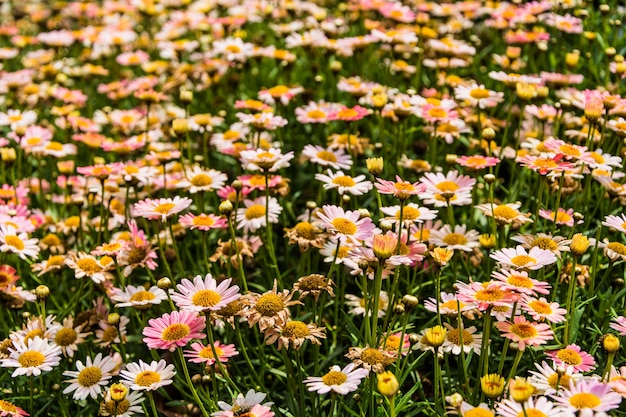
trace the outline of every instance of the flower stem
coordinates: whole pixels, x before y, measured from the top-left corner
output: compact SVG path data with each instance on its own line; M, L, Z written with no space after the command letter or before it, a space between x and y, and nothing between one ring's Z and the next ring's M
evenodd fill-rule
M572 317L571 318L574 302L575 302L574 297L576 282L576 269L577 257L574 255L572 263L572 268L570 276L566 305L567 313L564 334L564 344L566 347L569 343L570 335L570 329L571 325Z
M180 360L182 369L188 386L194 398L204 417L209 417L209 413L206 410L203 403L199 397L197 392L191 380L186 361L183 354L182 348L180 347L176 349Z

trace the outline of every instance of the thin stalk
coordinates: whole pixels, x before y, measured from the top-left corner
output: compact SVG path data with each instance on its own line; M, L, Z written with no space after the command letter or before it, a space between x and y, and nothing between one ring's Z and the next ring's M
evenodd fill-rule
M577 256L573 256L572 267L569 284L566 305L567 312L566 319L564 334L564 344L566 347L569 343L570 335L570 330L572 317L571 316L574 305L574 297L576 286L576 270Z
M199 397L197 392L191 380L186 361L183 354L182 348L178 347L176 350L178 354L186 381L189 388L194 398L204 417L209 417L209 413L206 410L203 403Z

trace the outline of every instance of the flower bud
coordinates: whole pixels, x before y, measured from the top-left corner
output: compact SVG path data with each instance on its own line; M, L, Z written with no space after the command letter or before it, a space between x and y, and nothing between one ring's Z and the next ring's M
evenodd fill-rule
M157 287L160 289L164 290L168 290L171 287L172 283L169 277L164 277L160 279L159 279L157 283Z
M496 180L496 179L495 175L491 174L485 174L483 178L487 184L493 184Z
M447 330L442 326L437 325L427 329L427 330L424 336L427 343L431 346L436 348L442 345L445 341Z
M482 248L489 250L495 247L496 241L496 236L492 234L483 234L479 236L479 244L480 242Z
M188 124L188 120L184 118L177 118L172 121L172 129L177 136L181 136L186 134L188 132L189 128Z
M393 373L389 371L387 371L377 375L377 383L378 391L383 395L389 398L391 398L398 392L399 388L399 384L397 379Z
M602 343L605 350L609 353L615 353L619 350L620 346L620 342L619 338L612 334L606 334L603 339Z
M45 285L40 285L36 287L35 291L35 295L36 295L38 300L44 300L49 297L50 292L49 288Z
M229 200L225 200L220 203L219 208L219 212L223 215L229 216L232 212L234 207L233 206L232 202Z
M412 309L417 306L419 302L418 298L412 295L408 294L407 294L402 297L402 303L404 304L405 308L409 310Z
M108 316L107 320L109 325L116 326L120 323L120 319L121 319L120 315L117 313L110 313Z
M570 244L570 249L573 254L579 256L583 255L587 250L590 245L589 239L580 233L577 233L572 236L572 240Z
M384 161L382 157L379 157L375 158L370 158L366 159L366 165L369 173L375 176L377 176L381 174L383 170L384 165Z
M181 102L185 104L188 104L192 102L193 100L193 92L190 90L181 90L180 93L179 97Z
M116 402L120 402L124 400L126 397L129 391L127 387L124 384L120 383L115 383L110 386L109 391L110 396L112 401Z
M480 381L481 385L481 389L484 395L489 398L495 399L502 395L505 385L504 379L501 375L497 374L489 374L482 377Z
M488 141L492 140L495 138L496 134L495 130L492 128L488 127L488 128L483 129L481 133L481 138Z
M524 403L535 393L535 387L525 378L517 377L510 382L509 389L510 394L514 401L520 403Z

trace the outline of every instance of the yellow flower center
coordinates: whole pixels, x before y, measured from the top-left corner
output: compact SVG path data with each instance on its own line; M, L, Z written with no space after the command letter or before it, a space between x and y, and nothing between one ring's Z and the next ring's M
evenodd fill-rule
M55 151L62 151L63 149L63 148L62 144L58 142L52 141L46 146L46 150L47 149Z
M42 237L41 242L49 246L54 246L62 244L60 238L54 234L48 234L43 239Z
M277 156L270 152L262 152L256 155L258 160L268 159L272 160L273 159Z
M289 88L283 85L279 85L274 87L273 87L268 90L269 94L274 98L279 97L289 92Z
M416 188L410 183L406 182L397 182L393 184L397 191L404 192L414 192Z
M460 345L461 341L461 334L459 329L448 329L446 335L446 339L455 345ZM462 338L463 336L463 346L470 346L473 342L473 338L471 333L467 330L463 328Z
M558 382L559 387L564 387L568 389L571 378L571 376L567 374L562 375L560 378L556 372L554 373L548 377L547 381L550 386L555 389L557 388L557 380Z
M240 133L236 131L232 130L227 130L223 135L223 139L228 141L232 141L237 139L240 137Z
M286 324L282 330L282 335L288 338L293 339L297 339L304 338L310 335L310 331L307 325L300 321L291 321Z
M296 234L300 237L309 240L315 239L317 235L315 227L311 223L307 222L299 222L295 227Z
M44 330L40 329L35 329L30 331L24 336L24 341L26 342L31 339L33 339L38 336L43 339L45 334Z
M204 174L196 174L190 181L193 186L199 187L203 187L211 185L213 182L212 178L208 175Z
M488 160L482 156L470 156L465 162L465 164L471 167L479 167L483 166L486 162Z
M65 327L58 330L55 336L54 342L59 346L66 347L74 343L77 339L77 334L75 330L71 328L65 328Z
M265 215L266 210L264 205L257 204L253 204L255 205L250 206L246 209L245 216L245 218L249 220L262 217Z
M589 393L578 393L569 398L570 404L574 407L578 409L591 408L591 409L597 407L601 405L601 401L599 397L593 394Z
M77 216L72 216L65 220L65 226L72 228L74 227L78 227L80 224L80 218Z
M76 263L79 269L83 271L88 274L92 274L101 271L101 268L94 259L90 258L82 258L76 261Z
M529 301L528 305L531 309L538 313L543 315L547 315L552 314L553 311L549 303L538 300L534 300L530 302Z
M527 288L533 288L534 286L532 279L523 275L520 275L514 274L507 278L507 282L511 285L516 287Z
M226 45L225 49L227 52L234 53L240 53L241 51L240 47L236 45L232 44L227 46Z
M562 361L568 365L575 366L582 364L582 359L581 355L577 352L571 349L566 348L558 351L556 356Z
M354 235L357 231L357 226L351 221L347 219L343 218L337 218L332 221L333 227L340 233L346 235Z
M117 328L113 326L109 326L108 328L103 331L102 337L102 341L106 343L109 343L114 341L118 336Z
M312 119L321 119L325 117L326 117L326 113L324 111L316 109L309 111L307 114L308 117Z
M428 110L428 115L433 118L445 118L447 115L447 111L444 109L440 107L433 107Z
M467 243L468 242L467 238L463 235L458 233L451 233L442 238L443 242L449 246L458 245L463 245Z
M332 183L343 187L351 187L355 185L355 183L353 179L349 176L342 175L344 176L339 176L333 179Z
M340 246L339 250L337 251L337 255L338 259L341 259L346 257L351 249L350 247L346 246Z
M278 313L285 308L285 303L283 299L276 294L270 293L264 295L259 298L255 306L257 311L263 316L269 317L273 316Z
M581 154L580 150L575 147L575 146L568 144L564 144L559 147L559 151L566 155L571 156L580 156Z
M9 402L4 400L0 400L0 411L3 411L9 413L8 415L21 415L18 413L18 409L16 406ZM15 414L10 414L13 413Z
M484 99L489 97L490 95L489 90L488 90L484 88L474 88L469 93L472 98L477 99Z
M37 367L43 365L46 359L44 354L38 351L27 351L23 353L18 357L18 362L22 368Z
M340 110L337 114L337 118L342 119L349 119L354 118L358 116L358 112L356 110L349 108L348 108Z
M626 246L618 242L611 242L607 244L607 248L623 256L626 255Z
M361 353L360 357L361 361L370 365L375 365L383 362L385 356L377 349L371 348L367 348Z
M518 214L517 210L514 209L506 205L499 205L493 209L494 217L509 220L509 221L514 219Z
M470 410L464 413L464 417L494 417L494 414L488 410L478 407L475 408Z
M154 212L162 214L169 214L170 210L174 208L176 204L169 202L171 203L166 203L158 204L153 210Z
M214 225L216 221L212 218L208 216L204 215L201 215L196 217L193 220L193 225L197 226L206 227L210 227Z
M335 154L334 153L329 151L324 150L319 152L318 152L316 156L320 159L326 161L333 162L337 162L337 158Z
M524 411L519 412L516 417L548 417L546 414L539 410L535 409L530 409L526 408L526 414L524 414Z
M436 188L442 192L445 193L452 193L459 189L459 185L452 181L445 180L437 184L436 183Z
M559 211L557 214L556 218L557 222L562 223L567 223L571 221L572 220L572 216L565 212Z
M207 346L205 347L199 351L198 355L202 358L209 359L214 359L213 351L211 347L212 346ZM214 346L215 352L216 353L218 358L222 356L224 352L220 347Z
M527 255L518 255L512 258L511 259L511 263L516 266L519 267L523 267L528 265L532 265L537 263L536 259Z
M84 387L88 387L97 384L101 379L103 375L101 369L95 366L85 367L79 374L78 377L78 383Z
M25 247L24 243L18 236L12 235L6 235L5 238L5 243L8 245L13 247L19 251L22 251Z
M547 237L538 237L532 242L531 246L534 247L538 247L542 249L547 250L554 251L558 249L558 244L553 240Z
M222 299L219 293L212 290L204 289L195 293L192 298L192 303L197 306L200 306L206 308L214 306L218 304Z
M518 323L511 326L510 331L522 339L529 339L537 335L537 331L534 326L530 324L522 323Z
M503 291L495 287L487 288L477 291L475 295L475 299L479 301L496 301L501 299L504 295Z
M601 164L605 162L605 160L601 155L596 152L590 152L590 155L597 164Z
M459 301L457 306L457 300L448 300L448 301L441 303L440 306L441 309L448 309L453 311L457 311L457 307L460 306L461 310L463 307L464 309L465 303Z
M402 216L404 221L410 221L418 219L420 215L420 210L417 209L413 207L407 206L403 208ZM400 211L399 209L396 213L395 218L399 220L400 218Z
M136 375L135 379L135 383L140 386L144 387L148 387L161 381L161 377L158 373L153 371L147 370L148 371L143 371Z
M328 386L339 385L343 384L347 379L347 376L343 373L339 371L330 371L322 377L322 382L326 385Z
M155 295L152 292L144 290L140 290L132 295L130 298L130 301L135 302L151 301L151 300L155 299Z
M161 336L162 340L167 341L176 341L180 340L186 336L190 333L190 329L188 325L181 323L175 323L170 325L165 329L163 331Z
M399 336L395 335L391 335L385 339L385 345L384 349L390 351L398 351L399 349L401 340Z

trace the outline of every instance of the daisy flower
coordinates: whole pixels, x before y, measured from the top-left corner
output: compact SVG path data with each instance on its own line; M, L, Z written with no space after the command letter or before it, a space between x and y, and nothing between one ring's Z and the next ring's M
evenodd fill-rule
M140 405L145 399L140 391L129 391L123 400L116 402L112 400L110 390L106 390L106 391L103 401L100 406L99 415L104 416L125 417L129 417L135 414L143 414L143 407Z
M462 166L470 169L474 171L496 166L500 161L500 159L495 157L489 157L478 155L474 155L472 156L464 156L457 158L456 163Z
M37 336L26 341L22 340L13 340L13 347L8 348L9 355L8 358L0 359L0 366L5 367L16 368L10 377L14 378L20 375L34 376L38 376L43 372L49 372L60 363L60 358L62 351L60 347L55 345L50 345L47 340Z
M362 241L368 239L373 236L375 227L371 219L367 217L361 218L359 211L345 211L342 207L327 205L322 206L322 212L318 212L317 215L320 219L324 227L335 233L333 237L343 242L348 241L358 244Z
M63 390L63 394L68 394L73 391L73 400L81 400L85 399L89 396L93 399L97 399L101 392L101 386L107 385L108 381L112 377L112 372L118 365L112 356L102 357L102 353L98 353L93 360L89 357L86 358L85 366L81 361L76 361L76 367L77 371L67 371L63 372L64 376L72 377L72 379L65 381L71 384Z
M144 328L142 334L145 336L143 340L151 349L168 349L173 352L177 347L185 346L191 339L202 339L206 337L202 332L205 327L206 317L198 315L196 311L173 311L170 313L165 313L159 318L149 320L149 326Z
M74 326L74 320L72 316L68 316L63 319L63 324L55 323L53 342L60 347L64 355L70 358L74 356L74 352L78 350L78 345L85 342L85 338L91 333L86 332L82 332L84 325Z
M565 315L567 310L563 308L556 302L549 302L545 297L535 298L525 294L520 298L520 305L523 311L530 315L535 321L542 321L546 320L552 323L559 323L565 321Z
M133 390L142 391L154 391L164 386L172 384L174 375L176 375L174 365L167 365L166 360L154 361L148 364L139 359L138 363L134 362L127 365L125 370L119 371L122 378L121 382L128 386Z
M458 171L452 170L446 174L426 172L420 182L427 188L418 196L427 204L431 204L437 207L446 207L449 205L464 205L471 204L472 200L472 189L475 184L476 180L468 176L462 175L458 176Z
M296 120L300 123L328 123L330 120L330 115L341 109L341 105L337 103L315 102L309 102L309 104L303 107L299 107L295 109Z
M411 344L410 339L410 335L405 333L403 338L401 338L402 332L396 332L388 336L381 340L379 348L386 351L392 352L392 354L396 354L402 350L402 355L405 356L409 353Z
M605 256L609 257L610 260L614 262L618 260L626 260L626 245L619 242L611 242L607 239L605 239L601 242L598 242L598 247L602 248Z
M355 365L352 363L345 366L342 370L339 366L335 365L330 368L330 371L321 377L308 377L303 381L307 386L309 391L321 394L325 394L331 391L341 395L345 395L357 389L363 379L367 377L369 373L368 369L360 368L354 369Z
M232 405L231 405L219 400L217 404L222 411L215 412L211 416L220 417L224 417L245 416L246 414L257 417L271 417L275 415L269 408L274 404L271 402L260 403L265 399L266 395L265 393L257 392L251 389L244 395L240 393L234 400Z
M38 239L35 238L29 239L27 234L23 232L18 234L18 231L12 225L0 225L0 252L8 252L17 254L21 259L26 260L27 257L33 258L37 258L40 251L38 244Z
M621 336L626 336L626 317L622 316L619 316L613 319L612 318L612 323L610 325L611 328L617 331L620 335Z
M10 402L5 400L0 400L0 416L5 417L5 416L12 417L18 417L29 416L29 414L21 408L16 406Z
M460 407L460 415L464 417L495 417L495 412L491 410L487 404L482 403L475 407L464 401L463 402Z
M533 222L530 218L530 214L524 214L519 211L522 203L494 204L486 203L484 204L476 205L475 208L479 209L484 215L495 218L496 223L500 225L505 225L509 224L516 228L527 222Z
M581 350L579 346L575 344L571 344L560 350L545 352L557 365L567 366L571 366L575 372L587 372L595 369L595 359L589 354Z
M99 260L92 256L82 252L75 253L69 251L68 256L65 260L65 263L70 269L74 270L75 278L80 279L87 277L97 284L99 284L112 280L113 276L109 273Z
M191 363L204 363L208 366L212 365L216 362L213 350L214 349L218 359L221 363L226 363L230 357L236 356L239 352L235 348L235 344L224 345L219 341L215 341L212 349L210 345L205 346L201 343L197 342L191 344L190 349L185 351L184 356L188 358Z
M535 386L538 394L545 395L553 394L563 388L568 388L571 381L576 381L582 379L583 375L580 373L574 373L573 367L566 367L565 372L560 375L557 372L557 365L553 362L549 364L545 360L540 364L535 362L536 371L530 371L530 376L527 380ZM557 391L557 382L558 384L558 389Z
M587 380L570 381L569 389L565 389L551 396L555 402L564 407L566 411L574 412L578 412L580 417L590 417L598 415L605 416L607 411L618 408L622 400L621 395L613 391L609 385L594 379Z
M271 223L278 223L280 214L283 208L278 202L275 197L271 197L267 201L265 197L259 197L253 200L247 199L243 201L245 207L237 209L236 219L237 221L237 228L239 229L243 228L245 233L254 232L260 228L267 226L266 219ZM266 210L267 212L267 219L266 216Z
M546 282L540 281L529 277L527 271L513 271L504 269L499 271L494 271L491 275L493 278L503 283L503 288L517 293L524 294L535 295L538 293L545 294L549 294L550 285Z
M344 105L340 108L334 111L329 114L329 120L350 121L357 121L362 119L370 114L369 110L361 106L357 105L351 108Z
M364 175L360 175L353 177L346 175L341 171L334 173L329 169L327 175L319 173L315 175L315 179L316 179L324 183L323 188L327 190L332 189L336 189L340 195L347 193L354 195L362 195L370 191L374 185L369 181L365 180L366 176Z
M345 356L353 361L351 362L357 366L361 366L368 371L376 373L382 373L385 367L389 365L395 361L397 357L397 352L389 351L367 346L365 348L357 347L350 347L348 352Z
M440 292L439 313L442 315L457 316L460 308L461 313L470 312L476 308L475 303L467 303L463 301L460 301L454 293L450 293ZM437 300L433 298L429 298L424 301L425 309L436 314L437 310Z
M538 247L533 247L527 252L520 244L515 248L504 248L494 252L489 256L504 266L508 266L517 269L537 270L545 266L555 263L557 259L555 255L551 251L542 249Z
M564 161L562 154L554 156L542 156L526 155L518 156L516 160L522 167L526 167L537 172L541 175L545 175L549 173L571 170L575 167L575 163Z
M602 224L603 225L621 232L626 234L626 214L621 214L620 216L610 215L606 216Z
M225 306L229 303L236 300L240 297L238 285L231 286L232 279L230 278L224 280L218 284L211 274L207 274L204 279L199 275L194 277L193 282L188 279L183 279L176 287L178 291L171 294L172 301L174 301L179 309L185 311L195 311L200 312L209 310L212 311L218 310Z
M278 99L284 106L288 105L292 98L304 91L304 90L301 86L288 87L284 85L278 85L271 88L259 91L258 95L259 99L268 104L274 105Z
M476 334L476 326L471 326L460 330L447 323L443 323L447 330L445 340L441 348L444 353L451 353L454 355L460 355L462 349L466 355L473 351L477 354L480 354L482 339L482 334Z
M133 209L133 215L137 217L143 217L152 220L160 219L163 223L171 216L184 210L190 206L192 202L191 198L175 196L174 198L146 199L134 204Z
M163 301L167 300L167 294L161 289L156 286L152 286L148 289L142 286L136 286L128 285L124 290L117 288L113 288L113 294L110 299L115 302L116 302L115 307L133 307L139 310L147 310L150 306L159 304Z
M222 188L228 178L227 175L214 169L204 169L198 166L193 166L190 170L188 167L186 174L186 178L182 179L176 183L176 188L184 189L193 194L200 192L205 192Z
M414 183L402 180L399 176L396 175L396 181L384 180L378 177L375 186L380 194L390 194L402 201L407 199L414 195L422 193L426 190L426 186L423 184L418 182Z
M307 340L314 344L321 345L321 341L318 339L326 338L325 332L325 328L320 328L313 324L295 320L288 320L285 324L275 326L267 330L265 334L265 343L269 345L278 340L278 351L284 347L286 349L292 348L298 350L304 343Z
M240 113L236 113L237 118L245 125L249 125L259 130L268 131L276 130L278 127L282 127L288 124L288 121L283 117L275 115L271 112L265 112L252 114ZM292 154L289 158L290 160L293 156L293 152L289 152ZM274 158L275 154L273 154L268 158ZM254 168L245 168L249 170Z
M220 229L227 228L228 224L227 220L223 217L210 214L204 214L204 213L197 215L190 213L179 217L179 223L184 226L188 227L192 230L197 229L201 231L208 231L212 229Z
M328 279L327 277L321 274L310 274L299 278L293 286L293 290L299 293L299 300L301 300L307 296L312 295L316 303L318 301L319 297L325 290L331 297L335 296L334 292L332 287L335 285L333 281Z
M275 280L272 290L268 291L263 294L248 293L245 302L250 306L245 312L245 316L251 328L254 324L259 323L259 327L262 332L271 327L277 325L282 325L286 323L289 316L290 316L289 307L293 305L302 304L300 301L292 301L293 292L285 289L280 292L277 289L277 281Z
M346 294L345 296L346 300L345 305L351 309L347 313L354 315L365 315L366 300L365 299L352 294ZM388 293L384 291L380 292L378 307L377 309L379 318L384 317L386 313L388 307L389 299Z
M311 145L309 144L304 147L302 151L302 156L314 163L315 163L321 166L328 167L339 170L340 169L349 169L352 165L352 159L350 155L345 153L344 149L329 149L316 145Z
M464 101L473 107L477 106L481 109L493 107L503 101L504 93L502 92L497 92L486 89L484 85L473 83L469 85L461 85L456 87L454 91L455 98L459 101Z
M285 154L282 154L281 150L276 148L271 148L267 149L247 150L240 152L240 160L244 169L249 170L256 171L260 170L270 172L275 172L282 168L290 166L289 161L294 158L294 153L292 151Z
M414 203L407 203L402 208L402 220L404 224L409 223L421 224L425 221L435 219L439 215L437 211L422 207ZM380 211L388 216L383 219L394 223L399 222L401 213L399 204L394 206L381 207Z
M504 400L497 404L496 409L497 407L498 416L503 417L515 417L527 415L529 416L562 417L567 416L562 411L545 397L535 398L531 397L526 402L522 404L510 399Z
M574 227L575 221L573 215L575 211L571 208L567 210L559 207L556 214L551 210L539 209L539 215L543 218L553 222L556 220L556 224L565 225L569 227ZM578 223L582 223L582 219Z
M484 282L470 282L469 284L457 281L456 285L457 289L457 298L461 301L474 304L479 311L486 311L489 307L508 306L512 305L517 297L509 290L504 289L502 283L496 281Z
M549 325L541 323L530 322L525 318L521 316L515 316L513 323L506 321L496 323L496 327L502 332L502 336L507 338L519 344L519 350L524 350L528 346L535 346L544 344L548 341L553 339L553 333Z
M569 246L572 241L561 236L553 236L549 234L539 233L537 235L525 234L518 234L510 239L521 244L526 249L530 249L535 246L543 249L552 251L556 256L560 258L561 252L569 252L570 250Z
M453 232L448 224L438 230L432 230L430 234L429 242L437 246L446 247L455 250L460 250L468 252L472 252L474 248L480 247L480 244L478 240L479 234L477 231L473 230L466 231L466 225L455 225Z

